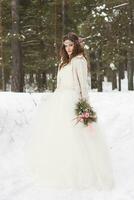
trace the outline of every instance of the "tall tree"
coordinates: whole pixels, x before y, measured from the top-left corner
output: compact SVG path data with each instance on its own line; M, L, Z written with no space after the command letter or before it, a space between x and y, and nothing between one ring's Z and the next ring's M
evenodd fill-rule
M2 16L2 0L0 0L0 70L1 84L1 88L5 91L6 90L5 77L4 69L3 54L3 31Z
M7 89L10 89L10 79L11 71L17 72L15 65L11 67L11 63L13 58L13 52L11 46L11 41L13 45L13 40L17 39L20 45L20 39L23 52L22 57L25 76L24 91L32 90L43 91L46 89L50 90L54 90L56 81L56 71L59 58L57 59L62 36L72 30L82 37L87 38L86 43L88 46L88 56L90 53L91 71L91 88L97 88L100 92L102 84L102 82L105 75L109 79L106 79L113 82L113 89L116 88L117 80L121 81L124 77L124 70L126 70L128 65L128 76L132 84L133 72L133 46L134 41L131 21L133 21L132 13L133 1L131 3L131 13L129 10L129 0L87 0L32 0L20 0L19 14L19 20L20 24L18 23L20 31L19 30L17 35L16 33L11 34L11 1L3 0L2 13L3 17L2 21L3 49L4 75L7 85ZM113 63L114 67L110 68L110 63ZM98 54L99 50L102 54ZM21 57L21 50L20 52L20 59ZM18 59L17 56L14 57Z
M127 67L128 75L128 88L129 90L133 90L134 88L133 82L134 68L134 2L133 0L129 0L129 21L130 19L128 26L129 41L128 48L128 69Z
M19 0L13 0L11 1L11 5L12 23L12 73L11 86L11 90L17 92L23 92L23 70L22 63L21 48L20 39L19 41L20 36L20 32L19 23L20 23L19 18Z

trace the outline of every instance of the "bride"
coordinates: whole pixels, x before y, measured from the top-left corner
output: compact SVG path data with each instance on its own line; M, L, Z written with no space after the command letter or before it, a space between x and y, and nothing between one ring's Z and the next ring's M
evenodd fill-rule
M30 139L25 148L25 153L26 163L32 176L37 184L47 187L55 188L90 189L110 189L114 187L113 174L108 149L106 145L105 140L97 122L93 122L88 128L80 122L76 124L74 118L76 117L74 110L79 98L86 99L89 103L87 84L87 61L84 53L84 49L80 44L78 36L74 33L71 32L63 37L63 42L60 53L61 57L61 63L59 64L57 76L57 88L49 97L42 99L33 118L30 128Z

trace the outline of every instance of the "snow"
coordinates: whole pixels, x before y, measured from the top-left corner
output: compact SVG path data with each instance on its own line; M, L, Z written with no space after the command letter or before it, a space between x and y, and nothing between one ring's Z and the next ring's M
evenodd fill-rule
M101 127L104 131L109 148L113 165L116 186L114 190L110 192L100 192L78 191L67 190L60 191L41 188L35 186L32 179L26 175L26 173L23 161L23 151L25 143L29 137L26 131L27 131L31 119L34 114L41 98L45 101L53 93L24 93L2 92L0 94L0 162L0 200L76 200L130 200L134 199L134 160L133 156L134 148L134 98L134 92L125 90L122 92L112 91L106 86L103 93L93 91L89 91L89 98L94 108L96 109Z

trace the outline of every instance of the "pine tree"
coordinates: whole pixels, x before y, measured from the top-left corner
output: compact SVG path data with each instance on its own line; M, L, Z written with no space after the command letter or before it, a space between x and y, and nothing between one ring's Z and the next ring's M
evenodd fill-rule
M23 72L22 60L21 51L21 46L19 38L20 36L20 29L19 25L20 21L19 16L19 0L12 0L11 2L12 20L12 77L11 86L11 90L17 92L23 92L23 77L24 79Z

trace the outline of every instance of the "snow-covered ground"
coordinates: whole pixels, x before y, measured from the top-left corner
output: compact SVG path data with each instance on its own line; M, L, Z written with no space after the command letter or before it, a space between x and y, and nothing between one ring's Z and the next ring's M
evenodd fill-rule
M134 200L134 158L133 154L134 150L134 92L123 91L125 92L105 92L101 93L95 92L89 92L90 101L98 113L99 122L105 133L106 138L110 151L113 165L116 187L112 192L105 192L93 193L86 191L59 191L40 188L34 185L30 177L26 176L23 160L23 150L25 143L29 136L26 132L27 128L41 98L45 99L50 97L48 96L53 94L49 93L44 94L40 93L23 93L1 92L0 95L0 200Z

